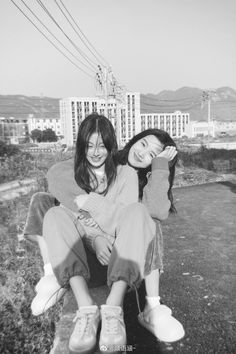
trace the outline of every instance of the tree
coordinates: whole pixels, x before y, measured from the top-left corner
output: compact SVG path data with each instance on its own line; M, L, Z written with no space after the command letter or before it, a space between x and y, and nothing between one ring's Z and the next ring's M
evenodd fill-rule
M35 142L35 141L40 142L42 141L42 137L43 133L42 131L38 129L33 129L35 130L32 130L30 135L31 139Z
M41 141L46 142L55 142L59 139L58 138L56 134L52 129L48 128L49 129L45 129L42 133L42 137Z

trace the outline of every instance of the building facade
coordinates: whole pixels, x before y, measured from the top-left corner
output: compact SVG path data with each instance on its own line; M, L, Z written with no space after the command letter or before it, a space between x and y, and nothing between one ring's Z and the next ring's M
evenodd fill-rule
M138 132L140 131L140 94L127 92L121 101L111 97L106 100L101 97L71 97L60 100L60 109L61 125L65 143L69 146L71 146L75 144L79 127L82 121L90 114L95 112L99 114L104 115L110 120L114 127L116 132L118 141L120 145L124 145L129 140Z
M16 119L13 117L8 118L2 117L0 117L0 140L4 141L5 143L12 144L17 144L25 142L26 138L29 136L29 132L28 123L27 119Z
M61 119L57 118L36 118L31 115L30 115L28 119L28 129L30 134L32 131L33 130L38 129L42 131L47 129L51 129L55 132L58 137L63 136L63 133L61 123Z
M208 136L215 137L227 135L235 135L236 133L236 122L232 121L222 121L210 120L209 125L207 121L191 121L186 128L186 136L190 138L205 136Z
M186 135L186 127L189 123L190 122L190 118L189 113L183 113L179 111L175 111L174 113L158 113L142 114L140 115L141 125L141 131L143 131L147 129L154 128L165 130L172 138L181 138L181 137Z

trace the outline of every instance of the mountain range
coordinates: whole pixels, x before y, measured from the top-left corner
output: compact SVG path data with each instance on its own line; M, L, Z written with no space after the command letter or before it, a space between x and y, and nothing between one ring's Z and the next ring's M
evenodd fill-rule
M190 119L199 121L202 120L207 120L208 112L207 101L203 99L203 94L204 90L197 88L183 87L175 91L165 90L157 94L142 94L140 99L141 113L171 113L177 110L190 113ZM29 114L33 114L36 118L40 117L55 118L59 118L59 98L42 97L18 95L0 95L0 117L28 118ZM229 87L221 87L211 92L211 118L218 120L229 120L236 121L236 91Z

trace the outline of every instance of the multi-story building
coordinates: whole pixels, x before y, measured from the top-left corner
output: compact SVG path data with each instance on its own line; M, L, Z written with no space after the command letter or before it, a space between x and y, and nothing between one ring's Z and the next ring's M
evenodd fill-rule
M0 117L0 140L1 140L7 143L14 144L23 143L28 136L29 134L28 124L27 119L23 119L11 117L10 118Z
M62 136L63 134L61 124L61 120L58 118L36 118L32 115L30 115L28 119L29 134L32 130L37 129L41 130L42 131L46 129L51 129L55 132L57 136Z
M73 97L65 98L60 101L60 111L62 130L64 137L64 142L71 147L74 143L75 145L78 129L81 123L86 116L94 112L106 116L112 123L116 131L119 143L124 144L138 132L140 131L140 124L139 120L140 116L140 94L127 92L123 100L118 100L112 97L110 97L106 100L100 97Z
M70 146L75 144L77 135L78 129L83 119L93 111L106 116L110 119L116 131L118 142L121 146L128 142L133 136L142 131L149 128L156 128L165 130L174 138L178 138L186 135L185 129L190 120L189 113L183 113L179 111L172 113L157 113L141 114L140 99L140 93L134 92L126 92L122 101L111 97L106 100L100 97L71 97L60 100L60 112L62 128L65 143Z
M174 138L179 138L185 135L186 135L186 127L189 123L190 120L189 113L183 113L179 111L175 111L174 113L151 113L141 114L140 118L141 120L141 131L152 128L155 128L164 130L169 133L170 136Z

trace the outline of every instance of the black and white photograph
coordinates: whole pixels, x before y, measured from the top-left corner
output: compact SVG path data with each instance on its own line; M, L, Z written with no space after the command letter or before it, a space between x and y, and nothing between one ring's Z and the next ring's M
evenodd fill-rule
M0 0L0 343L0 353L5 354L145 354L236 354L236 44L236 0Z

